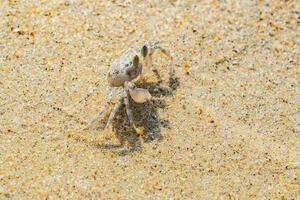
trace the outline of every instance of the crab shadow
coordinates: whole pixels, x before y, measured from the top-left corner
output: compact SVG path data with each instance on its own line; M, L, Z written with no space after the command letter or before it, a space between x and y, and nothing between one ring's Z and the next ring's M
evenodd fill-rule
M114 151L120 155L126 155L132 152L141 150L142 146L142 141L147 143L154 141L159 141L163 140L163 136L161 133L162 128L166 129L170 129L171 127L169 120L163 119L159 117L158 110L160 109L164 110L167 109L166 100L165 102L164 98L173 96L180 84L179 79L176 75L174 71L169 72L169 77L168 84L163 84L164 82L159 75L157 71L154 72L158 81L156 82L144 82L144 81L136 83L137 87L148 89L151 94L154 98L151 102L147 102L140 104L136 103L130 98L130 106L134 118L134 122L137 127L143 127L145 133L141 136L137 136L133 128L130 124L125 110L125 106L123 105L116 114L116 115L112 123L114 132L116 137L119 141L119 144L113 144L109 143L103 144L98 144L97 147L104 149L109 149ZM104 129L106 123L109 115L109 113L101 120L99 129Z

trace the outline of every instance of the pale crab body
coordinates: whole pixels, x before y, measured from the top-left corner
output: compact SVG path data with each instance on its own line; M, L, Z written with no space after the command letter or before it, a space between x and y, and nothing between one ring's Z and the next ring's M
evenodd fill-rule
M130 48L115 60L112 64L109 69L108 76L108 82L111 87L122 87L126 81L131 81L143 73L142 72L143 64L139 61L143 60L138 57L138 65L135 69L133 66L133 60L134 56L139 56L139 52L134 48Z
M111 65L108 72L108 82L111 90L115 90L117 92L115 105L111 112L107 122L106 127L107 128L111 127L112 121L116 113L119 109L122 104L125 103L126 112L131 125L133 126L137 134L139 134L139 132L135 125L129 103L130 96L136 103L143 103L151 99L152 97L148 90L141 88L136 87L133 81L138 78L142 76L142 74L146 72L150 72L152 67L152 56L156 49L160 50L169 57L171 57L169 53L168 54L166 50L159 46L158 42L151 45L144 45L140 48L131 47L120 55ZM97 118L101 115L105 108L105 106L90 122L87 128L89 128Z

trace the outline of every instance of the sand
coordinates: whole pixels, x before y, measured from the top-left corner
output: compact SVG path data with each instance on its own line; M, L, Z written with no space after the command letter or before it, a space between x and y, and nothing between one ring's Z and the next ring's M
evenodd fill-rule
M245 1L190 0L182 1L105 1L89 0L67 1L27 1L1 0L0 5L0 199L244 199L300 199L300 167L299 82L300 78L299 57L300 28L299 23L300 1ZM94 124L90 131L81 131L105 102L105 92L108 87L106 76L110 63L127 48L132 45L139 47L145 43L160 41L162 46L171 52L173 61L159 52L154 55L155 71L144 79L137 82L140 87L147 88L154 97L153 103L137 104L130 101L137 127L144 128L144 135L139 137L134 134L122 107L113 123L114 131L110 132L103 129L113 102L107 107L108 111ZM89 96L79 103L82 98L94 90Z

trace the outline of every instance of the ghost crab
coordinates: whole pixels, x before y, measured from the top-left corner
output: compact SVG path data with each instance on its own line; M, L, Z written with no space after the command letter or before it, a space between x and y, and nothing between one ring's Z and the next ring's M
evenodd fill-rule
M148 45L143 45L142 48L137 48L131 47L115 60L109 69L108 76L108 81L111 91L115 91L116 95L116 102L110 114L107 122L105 128L107 130L112 130L112 122L117 112L123 103L125 104L126 113L128 117L130 123L133 127L137 135L143 135L143 129L136 126L134 122L132 112L129 103L129 98L131 97L135 103L143 103L152 99L152 97L148 90L141 88L135 87L134 81L140 78L142 78L145 73L151 72L152 68L152 59L153 55L156 50L160 50L160 51L171 59L172 59L171 55L163 48L159 44L159 42ZM86 129L90 128L95 121L102 113L106 109L103 107L93 118L89 123L86 128ZM107 99L107 104L111 99L111 97Z

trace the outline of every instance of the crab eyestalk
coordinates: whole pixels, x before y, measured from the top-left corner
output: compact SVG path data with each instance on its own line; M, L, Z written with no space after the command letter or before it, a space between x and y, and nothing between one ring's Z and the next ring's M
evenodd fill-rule
M136 54L133 59L133 65L132 63L133 68L138 68L139 66L139 58Z
M147 46L145 44L141 49L141 53L143 60L144 67L143 68L145 74L149 74L151 72L152 62L151 54L149 53L151 53Z
M132 61L132 66L127 69L126 70L126 74L129 79L128 81L132 80L138 77L142 72L142 66L139 62L139 57L136 55L135 55Z
M146 45L144 45L141 50L141 53L143 57L146 57L148 54L148 49Z

